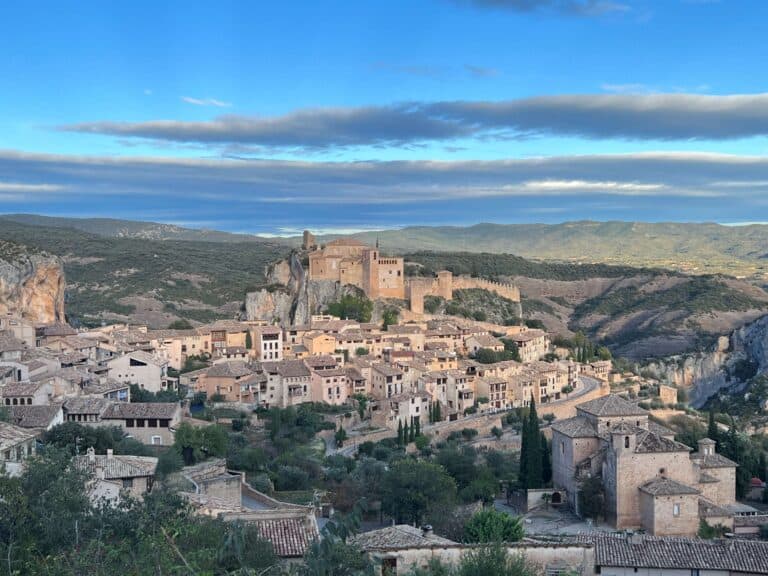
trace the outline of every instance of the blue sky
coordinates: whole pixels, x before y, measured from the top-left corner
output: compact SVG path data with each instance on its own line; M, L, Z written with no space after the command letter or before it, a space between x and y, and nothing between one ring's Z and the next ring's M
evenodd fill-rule
M472 224L478 222L554 222L579 219L662 220L739 222L768 220L768 96L762 73L767 57L768 2L742 0L415 0L379 2L34 2L3 6L0 37L0 212L32 212L52 215L120 217L258 233L285 233L306 227L318 230L377 228L419 224Z

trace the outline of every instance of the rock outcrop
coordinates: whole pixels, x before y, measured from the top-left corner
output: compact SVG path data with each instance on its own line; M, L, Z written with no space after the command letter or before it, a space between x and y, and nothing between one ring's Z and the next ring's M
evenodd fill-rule
M768 315L734 331L728 336L721 336L711 351L703 353L672 357L649 364L645 368L665 382L689 390L691 404L696 407L700 407L713 395L721 391L734 393L742 391L748 383L738 377L737 365L747 362L752 367L755 374L768 373Z
M360 294L359 289L353 286L325 280L309 280L296 253L293 253L287 261L282 261L270 267L265 273L270 284L270 288L248 293L245 302L245 312L246 320L263 320L285 324L308 324L312 314L318 314L329 304L348 294Z
M14 312L34 322L45 323L64 322L65 282L63 269L60 260L45 253L35 253L20 245L8 242L0 242L0 313Z

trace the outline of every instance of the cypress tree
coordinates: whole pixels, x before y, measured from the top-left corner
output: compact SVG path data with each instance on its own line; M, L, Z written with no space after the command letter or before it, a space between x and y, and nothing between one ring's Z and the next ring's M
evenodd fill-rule
M440 422L441 420L441 406L439 402L437 402L435 406L435 419L434 417L435 422Z
M416 416L415 421L415 436L417 437L421 435L420 418Z
M519 477L518 482L521 488L527 488L528 464L528 452L529 448L528 431L529 427L527 417L523 422L521 430L521 449L520 454Z
M403 444L404 437L403 433L404 433L402 422L400 419L398 422L398 431L397 442L398 446L402 446Z
M403 437L404 441L403 444L406 445L409 443L409 427L407 423L406 423L403 428Z
M544 485L548 484L552 478L551 447L542 431L540 440L542 449L542 481Z
M527 488L540 488L542 484L543 469L542 462L542 457L541 438L535 401L532 395L528 421L528 432L527 437L529 445L527 450L526 485Z
M409 430L409 434L408 441L412 443L415 439L415 428L414 419L412 416L411 420L411 424Z

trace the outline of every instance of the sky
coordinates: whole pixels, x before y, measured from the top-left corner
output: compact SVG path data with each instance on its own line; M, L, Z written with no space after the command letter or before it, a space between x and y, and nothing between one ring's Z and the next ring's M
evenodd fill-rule
M764 71L768 56L768 3L763 0L420 0L292 2L70 2L59 0L10 3L3 5L0 32L0 213L122 218L260 234L290 234L303 229L331 232L427 225L569 221L573 220L712 221L728 224L768 221L768 94Z

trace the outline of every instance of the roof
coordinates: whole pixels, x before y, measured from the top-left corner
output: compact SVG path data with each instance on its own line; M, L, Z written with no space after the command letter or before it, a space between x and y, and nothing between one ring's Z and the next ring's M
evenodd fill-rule
M738 464L720 454L715 453L708 455L703 455L700 453L691 454L691 459L694 459L702 469L715 468L721 468L738 467Z
M16 338L14 337L13 333L6 331L2 331L0 334L0 352L9 352L22 351L24 348L24 343Z
M364 551L381 551L385 550L427 546L439 544L455 544L453 541L437 536L432 533L425 534L423 530L409 525L397 525L362 533L355 536L350 540Z
M254 371L250 365L244 361L238 359L237 361L223 362L216 363L207 370L206 377L227 378L238 378L250 375L254 373Z
M598 566L635 568L723 570L734 572L757 574L768 574L768 542L736 539L724 540L704 540L693 538L643 536L636 538L634 543L624 535L599 535L590 537L595 545L595 561Z
M91 472L96 475L96 469L104 469L104 480L141 477L154 476L159 458L153 457L127 456L121 455L85 455L75 457L73 461L76 468Z
M704 498L699 498L699 516L704 518L719 517L728 517L732 515L730 511Z
M108 406L102 415L102 419L148 418L168 419L172 419L179 409L179 403L137 403L115 402Z
M32 396L43 386L44 382L34 382L28 383L14 383L8 384L2 388L1 393L2 397L21 397Z
M110 405L111 401L102 397L90 397L84 396L67 399L64 404L64 411L70 414L100 414Z
M282 557L300 557L304 555L311 544L319 535L316 527L311 522L307 522L302 517L248 520L255 525L260 536L271 543L276 555Z
M637 441L635 451L637 453L650 453L673 452L688 452L692 449L686 445L659 435L649 431L642 430L637 436Z
M62 404L53 404L49 405L30 405L8 406L10 422L15 425L24 428L46 428L56 416L62 408Z
M582 416L578 416L562 420L555 420L551 425L552 429L568 437L575 438L593 437L597 436L596 431L588 419Z
M35 433L15 425L3 422L0 422L0 450L3 450L12 447L29 440L35 438Z
M263 362L262 365L265 370L271 372L273 370L285 378L301 378L310 376L310 371L302 360L285 360L277 362Z
M640 490L645 493L655 496L692 495L697 495L701 492L694 488L668 478L657 478L640 486Z
M337 363L336 359L330 355L319 355L317 356L311 356L304 359L304 361L308 367L313 368L324 366L335 366Z
M615 394L610 394L599 398L577 405L577 410L599 417L632 416L648 415L647 411Z

